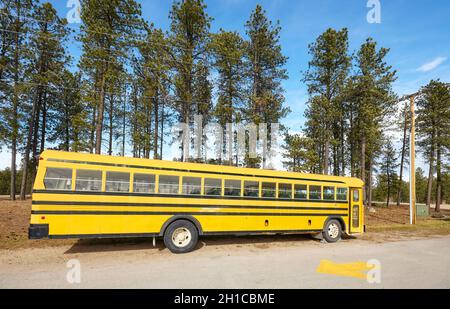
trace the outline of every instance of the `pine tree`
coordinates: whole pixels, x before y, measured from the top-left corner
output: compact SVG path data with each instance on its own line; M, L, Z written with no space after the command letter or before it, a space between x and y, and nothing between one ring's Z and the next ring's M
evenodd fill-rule
M96 129L91 134L92 138L95 132L95 153L101 154L105 106L107 91L114 83L115 78L121 74L125 69L123 64L126 60L132 46L136 46L135 41L139 38L138 33L142 25L140 5L134 0L84 0L82 4L81 17L82 21L81 34L79 38L83 45L83 53L80 65L86 77L90 79L93 86L91 92L89 100L93 103L92 110L92 126Z
M1 76L1 89L2 93L1 110L2 135L4 139L3 143L7 145L11 152L11 171L10 196L12 200L16 200L17 159L17 155L21 141L22 118L25 107L23 103L28 101L29 86L28 81L27 70L30 60L27 45L29 40L32 12L35 4L30 0L14 0L10 1L6 1L2 7L2 23L6 28L2 30L2 49L1 68L0 72Z
M382 150L380 169L381 174L386 176L387 200L387 207L389 207L390 199L392 190L396 187L396 170L398 167L397 161L398 157L395 149L391 140L389 138L385 140Z
M195 155L197 162L202 163L206 162L206 158L204 158L204 154L206 154L205 147L205 143L208 138L206 135L204 130L207 123L209 123L213 115L211 111L213 110L212 97L213 86L210 80L210 71L208 66L205 62L200 62L198 66L199 68L196 73L194 77L194 90L193 88L194 97L196 98L194 110L196 115L201 117L201 125L202 133L200 137L201 139L198 149L195 151L199 151Z
M377 49L377 43L369 37L356 54L356 73L352 78L351 84L352 88L348 90L348 95L347 100L351 102L354 113L354 124L352 127L353 132L349 133L352 138L357 138L358 142L357 148L360 153L359 157L360 161L359 167L360 177L366 184L364 192L368 193L372 177L373 165L376 154L380 148L379 142L381 132L387 122L387 117L394 112L396 97L392 89L392 84L396 79L396 71L384 61L390 49L382 48ZM365 194L365 200L370 199L370 195ZM369 174L365 173L368 169Z
M226 132L227 124L236 123L240 123L242 118L242 113L243 103L245 99L245 90L244 86L245 80L244 55L244 51L242 47L244 45L244 41L240 35L236 32L228 32L221 29L218 34L214 35L212 40L211 47L215 59L214 65L218 72L217 90L218 98L215 108L214 115L218 121L222 128L223 132ZM227 137L224 133L223 148L223 155L227 154L227 147L229 153L228 164L232 165L231 151L233 146L226 143Z
M437 173L436 196L436 213L440 214L440 207L442 196L442 175L443 167L447 163L443 160L448 157L448 152L450 148L450 133L448 129L450 126L450 86L437 80L432 80L428 85L422 88L421 92L421 96L417 103L418 108L417 127L420 140L418 143L428 160L430 167L430 173L427 196L427 205L431 204L432 178L434 167Z
M56 11L49 2L35 8L34 16L37 21L36 30L32 36L29 46L31 58L30 69L32 92L31 114L27 126L26 142L24 153L22 179L20 196L23 201L26 197L28 180L30 154L33 147L33 135L38 133L38 128L41 128L41 152L44 148L46 138L47 116L53 98L59 95L54 93L60 91L53 88L59 86L63 77L61 75L68 60L62 43L67 39L68 31L66 27L67 22L59 18ZM34 170L36 167L36 162L33 158L32 171L34 176ZM42 114L42 123L40 123L39 115Z
M409 159L410 141L410 131L411 115L408 102L401 109L399 117L400 121L398 124L400 130L401 129L403 133L402 144L401 158L400 169L399 183L397 193L397 206L400 206L402 196L403 188L403 178L404 166L409 162L408 157Z
M319 161L318 155L314 148L314 142L310 139L299 134L287 134L285 138L284 150L283 157L288 160L283 162L284 166L290 171L294 172L315 173L317 172L318 161Z
M197 101L201 101L201 98L197 98L195 94L195 85L197 73L204 69L204 64L209 55L210 27L211 19L206 12L206 6L202 0L182 0L174 3L170 14L171 24L169 41L171 46L170 55L170 62L175 72L173 83L175 90L175 96L174 105L177 116L179 122L189 124L193 121L193 116L196 109ZM182 160L189 160L182 155Z
M162 130L160 128L162 122L163 114L162 116L164 101L169 93L170 71L168 47L169 43L162 30L153 28L153 25L149 25L147 30L146 39L139 44L139 59L136 59L134 69L135 73L139 80L139 85L144 88L147 99L150 103L152 108L153 136L152 142L153 158L157 159L162 157L162 153L160 153L159 144Z
M86 103L82 101L82 88L81 77L79 73L74 74L66 69L62 73L62 81L60 95L58 100L54 108L54 112L57 116L51 131L49 141L57 145L57 149L68 151L81 152L88 150L88 140L89 132L88 113Z
M316 143L322 144L321 158L323 162L323 174L329 174L330 154L331 147L333 150L333 173L336 175L345 174L345 167L341 172L340 162L345 162L344 154L344 132L345 128L344 117L344 90L351 63L351 59L348 53L348 32L345 28L339 31L333 29L329 29L319 36L315 42L309 45L309 53L312 57L309 63L309 68L305 73L304 80L307 84L310 97L308 104L307 118L316 114L315 119L319 122L314 124L314 126L310 123L307 129ZM317 129L321 132L312 132Z
M244 120L256 125L277 123L290 112L289 108L284 106L285 98L281 82L288 78L287 72L284 67L288 58L283 55L280 43L280 36L281 28L278 20L275 25L266 17L266 13L260 5L257 5L250 17L245 26L248 39L245 56L248 66L246 75L250 84L248 91L249 100L244 108ZM266 151L263 150L262 167L266 169ZM254 166L256 162L250 160L249 164ZM270 141L267 150L271 149ZM268 128L268 135L272 131Z

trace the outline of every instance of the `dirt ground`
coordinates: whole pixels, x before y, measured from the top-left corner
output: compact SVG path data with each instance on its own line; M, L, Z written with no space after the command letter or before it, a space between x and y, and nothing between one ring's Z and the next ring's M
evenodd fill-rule
M430 218L419 219L418 225L414 226L409 226L409 209L406 207L392 207L390 208L375 208L375 213L366 212L366 219L367 233L358 237L358 239L379 242L401 240L442 235L450 235L450 211L443 211L448 219L438 220ZM11 249L53 247L70 245L85 246L98 246L130 243L134 245L147 244L149 240L143 239L109 240L28 240L28 230L31 207L31 200L14 202L6 200L0 200L0 249ZM215 237L209 242L232 243L241 244L250 243L257 247L269 246L269 244L286 244L292 241L296 241L298 237L302 238L302 236L291 235L293 236L270 236L240 237L239 241L226 237Z

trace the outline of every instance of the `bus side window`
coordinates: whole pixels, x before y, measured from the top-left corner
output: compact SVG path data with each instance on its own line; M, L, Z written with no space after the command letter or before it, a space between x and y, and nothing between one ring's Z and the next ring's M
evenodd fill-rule
M295 185L295 199L307 199L307 185Z
M129 192L130 190L130 174L128 173L112 172L107 172L106 175L106 192Z
M201 195L201 178L187 177L183 177L183 184L182 193L188 195Z
M205 179L204 182L204 189L205 195L210 196L221 196L222 194L222 180L220 179Z
M57 190L71 190L72 178L72 169L51 168L47 168L46 173L44 179L44 185L46 189Z
M323 190L323 199L326 200L334 201L335 199L335 195L334 197L335 191L335 187L324 187Z
M322 187L320 186L310 186L309 195L309 199L314 200L321 200L321 193Z
M84 170L77 170L76 177L76 191L91 191L98 192L102 190L102 171Z
M292 199L292 184L279 184L279 198L286 199Z
M264 183L263 181L262 186L262 197L265 198L275 198L276 196L276 183Z
M237 180L225 180L225 196L241 196L241 181Z
M163 175L159 176L159 193L164 194L178 194L179 192L179 176L161 176Z
M337 200L340 201L347 201L347 188L337 188Z
M359 202L359 190L354 190L353 193L353 201L355 202Z
M150 194L155 193L156 185L156 177L155 175L145 174L134 174L134 180L133 189L135 193L143 193Z
M259 182L251 181L245 181L244 184L244 196L247 197L259 197Z

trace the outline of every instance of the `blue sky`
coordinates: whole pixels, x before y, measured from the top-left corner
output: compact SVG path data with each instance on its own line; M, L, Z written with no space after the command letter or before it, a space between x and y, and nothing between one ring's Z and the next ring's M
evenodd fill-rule
M265 9L269 18L273 21L279 20L282 28L281 39L284 54L289 57L286 67L290 78L283 83L286 93L286 104L293 110L285 122L290 127L297 128L303 124L304 120L303 116L306 98L306 87L301 83L302 71L306 69L309 58L306 47L329 27L339 29L345 27L349 29L350 50L355 50L369 37L373 37L380 45L392 49L387 60L398 72L398 79L394 88L399 95L414 92L434 77L450 82L450 2L446 0L380 0L381 8L381 24L369 24L366 17L371 8L367 8L367 0L303 0L299 1L287 0L207 0L207 13L214 18L211 31L215 32L222 28L226 30L235 30L245 35L244 25L257 4L261 4ZM169 12L172 4L171 0L141 0L143 15L145 19L152 22L158 27L166 30L170 27ZM61 16L65 16L69 10L66 6L67 0L53 0L49 1L56 6ZM72 51L76 56L79 52L79 46Z
M367 6L367 0L303 0L299 1L287 0L207 0L207 13L214 18L211 31L215 32L222 28L239 32L245 34L244 24L257 4L261 4L267 12L268 17L274 21L279 20L282 28L281 41L284 54L289 57L286 67L290 78L282 83L286 91L286 103L293 111L283 122L293 130L298 131L304 123L303 115L307 98L306 87L301 81L302 71L306 69L309 58L307 51L308 44L329 27L339 29L345 27L349 29L350 49L355 50L369 37L373 37L380 45L392 49L387 60L398 72L398 79L393 88L400 95L414 92L433 79L439 78L450 83L450 1L446 0L380 0L381 8L381 24L368 24L366 16L370 10ZM169 12L172 4L172 0L141 0L144 18L166 31L169 26ZM50 0L63 18L71 9L66 7L68 0ZM69 49L76 58L79 54L79 43L73 43ZM9 159L3 153L0 166L6 166Z

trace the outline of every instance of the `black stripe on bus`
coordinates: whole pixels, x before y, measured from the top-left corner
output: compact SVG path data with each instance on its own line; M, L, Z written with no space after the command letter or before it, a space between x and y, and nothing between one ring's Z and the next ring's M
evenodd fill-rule
M193 195L169 194L146 194L142 193L110 192L79 191L48 190L33 190L33 194L43 194L66 195L81 195L104 196L131 197L163 198L191 199L202 199L221 200L244 201L274 201L278 202L299 203L316 203L339 204L348 204L348 201L326 200L313 200L293 199L271 198L263 198L247 197L235 196L237 197L229 196L215 196Z
M138 234L82 234L74 235L76 234L68 235L49 235L48 237L51 239L99 239L120 238L143 238L158 237L161 235L158 233L142 233Z
M119 164L99 162L81 161L73 160L69 160L53 159L51 158L47 161L53 162L75 164L92 165L114 167L141 169L151 170L166 171L179 172L194 173L215 175L232 176L262 178L273 179L294 180L316 182L336 183L345 184L345 181L322 180L292 177L270 176L264 176L247 174L233 173L228 173L208 171L194 170L172 168L154 167L135 165Z
M210 208L214 209L218 208L231 209L247 209L282 210L325 210L348 211L348 208L324 207L300 207L262 206L247 206L225 205L215 205L183 204L184 205L176 204L166 204L144 203L121 203L99 202L78 202L56 201L33 201L31 205L60 206L84 206L115 207L142 207L165 208Z
M205 236L219 236L223 235L244 236L258 235L265 234L284 234L305 233L319 233L323 231L324 230L317 229L319 230L278 230L256 231L242 231L220 232L203 232L204 237Z
M142 238L159 237L163 236L159 233L142 233L140 234L82 234L74 235L76 234L68 235L49 235L49 239L97 239L120 238ZM241 236L261 235L270 234L280 234L311 233L319 233L323 231L321 230L265 230L263 231L246 231L224 232L205 232L201 235L206 236L220 236L224 235Z
M340 214L332 213L334 214L326 213L322 214L314 213L315 214L307 213L242 213L238 212L232 213L208 212L150 212L136 212L114 211L48 211L46 210L42 211L38 211L32 210L31 213L33 215L126 215L133 216L131 215L160 216L174 216L178 215L191 216L249 216L247 217L256 216L269 216L288 217L292 216L303 217L323 217L330 216L347 217L349 214Z

